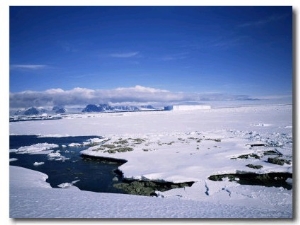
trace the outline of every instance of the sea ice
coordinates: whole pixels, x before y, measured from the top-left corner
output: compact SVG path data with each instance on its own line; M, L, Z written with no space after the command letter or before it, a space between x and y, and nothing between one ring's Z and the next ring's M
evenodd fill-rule
M10 124L10 132L16 134L33 134L70 136L95 135L103 137L100 143L95 143L82 152L89 155L107 157L126 160L119 168L126 178L143 179L178 182L195 181L191 187L179 188L159 193L160 198L117 194L94 193L69 189L65 191L61 189L39 188L41 175L34 176L37 181L30 179L24 183L33 182L29 186L38 188L27 188L25 192L18 187L19 181L12 178L17 174L23 174L30 177L34 172L29 173L24 169L9 168L13 171L10 182L12 191L10 195L11 199L10 212L11 217L23 217L110 218L220 218L293 218L293 190L289 190L279 187L271 187L244 185L226 180L220 181L214 181L207 179L211 175L230 173L265 173L272 172L293 173L293 161L289 164L280 165L268 163L266 150L270 154L279 152L287 160L293 160L293 140L292 129L287 129L292 123L292 105L262 105L225 108L212 108L208 110L196 110L122 113L120 117L118 113L95 114L91 117L87 115L68 115L61 120L43 121L43 126L37 121L30 121ZM248 164L263 166L259 169L249 168ZM59 157L58 153L53 153L54 157ZM35 201L40 201L39 205L35 205ZM61 210L52 211L53 207ZM252 145L262 143L266 145ZM287 181L292 184L293 179Z

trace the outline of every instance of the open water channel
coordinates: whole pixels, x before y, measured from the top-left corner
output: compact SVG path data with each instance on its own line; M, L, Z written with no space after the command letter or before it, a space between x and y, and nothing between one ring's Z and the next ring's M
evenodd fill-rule
M111 162L103 160L98 160L86 158L82 158L80 155L80 151L89 147L87 146L83 146L82 143L92 138L102 138L97 136L55 137L42 137L34 135L10 135L10 149L17 149L24 146L29 146L40 143L55 144L59 146L50 150L54 152L59 152L64 160L60 160L53 158L49 158L47 154L43 154L39 153L31 154L26 153L10 152L10 159L17 159L15 160L10 160L10 165L22 167L42 172L48 175L48 179L46 181L54 188L59 188L59 185L66 183L72 184L82 190L97 192L120 193L125 193L124 191L113 187L114 184L121 182L122 176L114 171L123 163L119 162ZM77 143L82 145L76 146L68 146L72 143ZM37 161L41 165L34 165Z

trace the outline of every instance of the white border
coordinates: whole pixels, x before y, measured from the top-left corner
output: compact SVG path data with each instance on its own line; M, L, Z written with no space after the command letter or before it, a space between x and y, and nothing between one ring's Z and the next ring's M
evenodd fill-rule
M6 152L5 156L1 158L2 162L0 164L1 174L5 176L0 178L5 180L5 183L1 185L1 197L0 197L2 206L0 211L1 213L1 224L59 224L65 222L75 224L86 224L90 223L95 224L102 224L145 223L156 224L162 222L169 224L176 222L177 223L185 223L194 222L204 224L211 224L230 223L233 221L205 220L165 221L157 221L153 220L147 221L132 220L128 221L120 220L105 221L89 220L72 220L74 221L66 220L30 220L18 221L9 219L9 186L8 182L9 178L9 172L8 168L9 164L9 153L8 155L9 143L8 139L9 133L9 49L9 6L15 6L19 5L28 6L32 5L51 6L51 5L62 6L73 5L80 6L93 5L91 6L102 5L154 5L158 6L169 5L189 5L193 6L197 5L210 6L216 5L225 6L235 6L237 5L252 6L278 5L293 6L293 10L296 16L295 16L294 20L296 31L293 38L299 38L299 1L293 0L278 1L274 0L265 1L265 0L239 1L233 0L222 1L212 0L208 1L180 0L167 1L163 0L139 1L127 0L111 1L113 0L107 1L85 0L86 1L62 0L59 1L55 0L45 0L41 1L33 0L1 0L0 3L0 59L0 87L1 93L0 98L1 112L0 117L1 133L0 150ZM234 221L235 224L251 223L260 224L271 221L266 221L252 220L250 221ZM299 193L296 200L295 198L295 214L296 220L290 221L293 223L297 223L297 217L299 217L298 200ZM298 76L297 66L299 62L298 58L296 57L294 67L296 70L294 76ZM297 42L296 47L294 56L298 55L299 49L299 45ZM294 94L295 103L299 104L298 99L298 90L295 96ZM297 82L295 87L299 87L299 79L298 77ZM282 222L286 223L288 221L273 221L276 222ZM299 140L297 135L293 140ZM298 106L297 109L293 112L298 112ZM295 161L298 162L298 155ZM294 122L294 126L298 126ZM299 191L297 189L294 193ZM293 170L296 171L297 167ZM296 181L299 179L293 179Z

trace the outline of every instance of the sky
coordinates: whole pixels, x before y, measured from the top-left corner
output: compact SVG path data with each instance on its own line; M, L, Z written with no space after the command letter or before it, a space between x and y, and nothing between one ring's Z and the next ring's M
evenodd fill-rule
M238 7L212 6L110 6L9 6L9 87L11 107L23 107L47 105L64 105L112 102L151 102L254 99L281 98L292 95L293 69L292 20L292 6L261 7L243 6Z

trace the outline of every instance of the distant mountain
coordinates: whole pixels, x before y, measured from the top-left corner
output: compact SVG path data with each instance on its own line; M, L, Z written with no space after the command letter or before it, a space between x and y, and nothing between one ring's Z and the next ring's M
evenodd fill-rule
M117 106L113 107L115 111L139 111L139 108L135 106Z
M81 111L84 112L102 112L109 111L113 110L113 108L107 104L101 104L97 106L98 105L93 104L89 104Z
M23 114L26 115L38 115L40 113L39 110L34 107L32 107L26 110L25 111Z
M108 104L101 104L97 105L93 104L89 104L81 111L84 112L131 112L145 110L155 110L155 108L154 107L150 105L138 107L136 106L111 106Z
M13 114L16 116L30 116L37 115L48 114L52 115L55 114L59 114L66 113L66 110L62 107L58 106L54 106L51 111L51 108L46 109L42 107L32 107L25 109L20 109L14 112Z
M24 110L20 110L20 109L16 111L15 110L14 115L22 115L24 112Z
M55 106L52 108L52 112L53 111L58 114L65 113L66 113L66 109L60 106Z
M29 116L32 115L36 115L44 113L47 110L43 109L39 109L35 107L29 107L31 108L24 109L20 109L14 112L14 115L20 116L23 115Z
M88 104L84 109L80 108L67 108L67 109L61 106L55 106L46 108L42 107L32 107L25 109L14 110L10 112L11 117L12 116L30 116L45 115L52 116L56 114L75 113L79 113L84 112L82 113L97 112L127 112L144 111L161 110L163 109L156 108L150 105L135 106L121 105L114 106L107 104Z
M148 109L153 110L158 110L151 105L144 105L139 108L141 109L147 109L150 110Z

